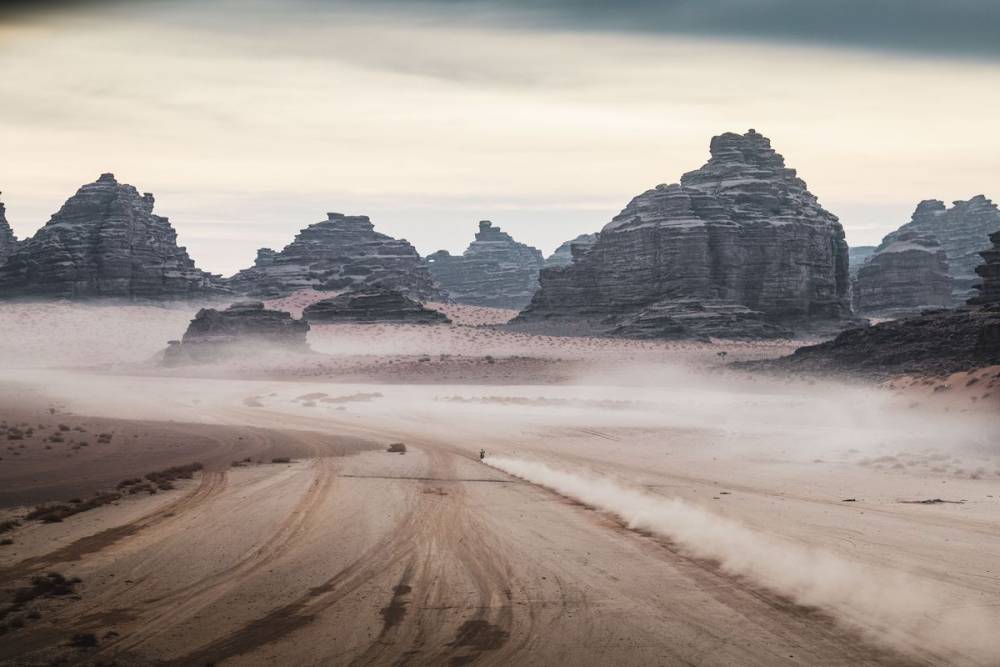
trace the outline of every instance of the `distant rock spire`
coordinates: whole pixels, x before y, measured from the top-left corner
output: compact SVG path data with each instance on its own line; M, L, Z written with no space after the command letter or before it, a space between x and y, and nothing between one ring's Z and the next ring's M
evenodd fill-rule
M17 246L17 240L6 218L5 206L2 200L0 200L0 264L4 264L8 257L13 254Z

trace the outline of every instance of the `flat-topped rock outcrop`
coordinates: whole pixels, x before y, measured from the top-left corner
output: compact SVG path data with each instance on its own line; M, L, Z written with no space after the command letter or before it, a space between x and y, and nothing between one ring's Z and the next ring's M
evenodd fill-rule
M542 322L555 318L581 318L601 322L609 333L650 305L692 300L743 306L776 324L800 321L835 320L849 316L848 250L842 227L834 215L826 211L765 137L752 130L743 135L728 133L712 138L710 160L701 168L683 175L680 183L658 186L634 198L600 233L595 243L569 265L542 269L540 290L515 322Z
M983 195L978 195L968 200L957 200L950 209L941 200L926 200L919 203L910 222L885 237L883 244L891 243L897 235L912 231L918 231L933 235L937 239L945 253L952 279L952 304L958 305L975 296L974 285L979 282L975 270L981 261L979 253L987 246L990 234L1000 231L1000 211L995 203Z
M933 235L915 228L890 235L858 271L853 288L854 309L860 314L894 316L913 314L925 309L949 307L952 303L952 281L945 251Z
M529 303L538 285L538 275L544 263L543 255L539 250L514 240L510 235L488 221L481 221L474 240L461 256L454 256L443 250L428 256L427 260L432 277L448 292L450 298L457 303L490 307L520 309Z
M168 365L214 361L245 353L250 348L268 347L302 352L308 351L307 336L310 327L307 321L294 319L288 312L265 309L264 304L258 301L247 301L233 304L224 310L202 309L197 313L180 341L171 341L164 355L164 363Z
M574 257L584 254L592 247L597 240L598 234L594 233L591 234L583 234L560 245L546 260L544 265L546 268L566 266L570 264L574 261Z
M380 323L413 324L445 324L450 322L449 318L443 313L425 307L419 302L396 290L374 287L365 287L341 294L335 297L315 302L304 309L303 317L311 322L319 324L355 323L359 324Z
M311 225L298 233L292 242L279 252L266 248L259 250L254 266L244 270L229 279L229 284L238 292L260 297L281 297L301 289L336 290L367 286L373 286L399 290L419 300L443 297L419 254L410 243L375 231L373 224L367 216L348 216L338 213L328 213L328 219Z
M177 235L167 218L153 214L154 200L152 193L140 194L133 186L118 183L112 174L106 173L93 183L82 186L34 236L19 243L0 268L0 298L32 297L81 299L106 297L130 299L172 300L221 295L225 293L219 277L197 269L185 248L177 245Z
M6 218L5 204L0 200L0 265L2 265L11 254L15 251L17 244L17 240Z

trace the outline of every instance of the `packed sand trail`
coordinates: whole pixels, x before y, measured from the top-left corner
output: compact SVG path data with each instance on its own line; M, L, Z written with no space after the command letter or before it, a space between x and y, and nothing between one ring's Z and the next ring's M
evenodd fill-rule
M0 383L0 412L25 435L0 444L0 519L21 519L0 551L0 589L23 590L46 572L79 579L70 594L32 598L4 617L0 664L236 665L465 664L705 665L856 664L996 665L1000 660L1000 418L994 410L874 387L779 379L729 372L710 362L720 348L621 345L575 341L554 360L543 353L554 341L495 333L494 346L517 344L527 374L533 358L556 362L567 381L505 381L503 350L451 384L404 350L367 359L377 370L366 379L320 376L226 367L159 373L153 365L110 366L96 334L91 354L98 369L29 363L7 368ZM203 469L154 493L132 493L54 523L26 520L26 506L83 496L127 478L196 460ZM328 344L358 333L320 332ZM473 334L459 330L434 334L459 339ZM375 344L391 349L391 328ZM403 454L386 451L393 442L406 444ZM732 356L756 352L734 346Z

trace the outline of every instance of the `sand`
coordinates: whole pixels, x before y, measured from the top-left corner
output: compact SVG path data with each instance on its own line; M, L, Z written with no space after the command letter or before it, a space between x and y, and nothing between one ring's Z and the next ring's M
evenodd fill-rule
M782 344L713 346L548 338L459 324L444 327L323 328L309 337L324 355L167 372L94 349L96 369L34 363L4 372L0 414L49 435L62 422L75 434L116 433L106 451L32 439L20 456L1 455L0 480L10 484L4 517L28 512L14 505L102 487L105 480L192 459L206 462L206 470L156 495L137 494L53 524L27 522L9 533L13 544L0 547L0 577L8 587L24 585L33 574L53 570L79 578L78 599L37 600L16 615L39 611L0 641L0 664L43 664L56 659L126 664L707 664L997 664L1000 647L982 628L1000 620L1000 412L985 406L981 391L958 392L994 382L994 368L946 381L957 389L936 391L909 378L881 387L756 377L724 369L727 358L778 353ZM505 460L548 466L591 489L611 484L611 497L582 496L552 477L518 474ZM669 521L679 506L699 519L687 527ZM615 503L634 494L651 509L624 509ZM95 648L67 646L78 635L94 634ZM383 451L394 441L406 443L405 455ZM777 577L764 560L797 577ZM354 347L367 337L373 349L364 354ZM149 335L164 322L153 317Z

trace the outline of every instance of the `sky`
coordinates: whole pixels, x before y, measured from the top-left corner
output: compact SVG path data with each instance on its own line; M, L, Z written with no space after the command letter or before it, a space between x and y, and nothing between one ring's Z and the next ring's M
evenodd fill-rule
M424 254L443 248L459 253L471 240L479 220L488 219L547 253L567 239L600 229L638 193L704 164L712 135L754 128L767 136L828 210L840 217L852 245L873 244L904 222L921 199L961 200L982 193L1000 201L1000 4L991 0L617 0L173 0L82 2L4 4L0 10L0 182L9 221L20 238L32 235L79 186L107 172L156 196L156 213L168 216L199 267L227 275L251 264L257 247L284 247L298 230L335 212L370 215L378 231L408 239Z

